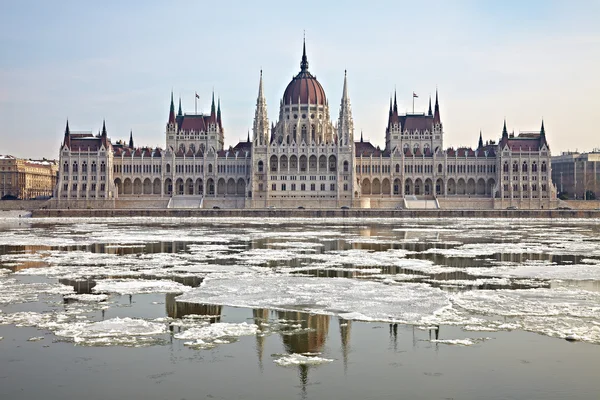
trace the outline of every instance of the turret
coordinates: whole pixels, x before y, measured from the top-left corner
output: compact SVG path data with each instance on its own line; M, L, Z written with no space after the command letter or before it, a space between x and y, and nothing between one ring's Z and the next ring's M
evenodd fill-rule
M253 126L254 142L255 146L264 146L268 145L269 130L269 126L267 114L267 107L265 97L264 98L263 86L262 69L260 73L259 89L257 99L254 122Z
M343 92L341 101L339 117L338 122L338 140L340 140L340 145L348 146L353 144L353 120L347 85L347 75L345 70L343 89Z
M182 110L181 100L181 97L179 97L179 105L178 112L177 116L180 117L184 116L183 115Z
M217 125L220 127L218 128L222 128L221 113L220 100L220 96L218 99L217 116Z
M429 96L429 101L428 116L433 116L432 109L431 100L431 96Z
M438 92L436 88L436 95L434 113L434 124L441 124L441 120L439 107L438 96Z
M214 91L213 89L212 95L211 112L210 117L211 122L216 122L216 113L215 102Z
M175 113L173 96L173 92L172 90L171 95L170 110L169 114L169 118L168 123L170 124L174 124L175 122Z
M70 148L71 145L70 140L70 132L68 120L67 118L66 126L64 134L64 138L62 147L66 146Z
M106 128L104 119L103 121L103 125L101 135L101 141L105 148L108 148L108 141Z
M132 129L130 132L129 144L129 148L133 149L134 147L134 143L132 133Z
M478 145L478 149L481 149L483 146L482 133L480 129L480 133Z
M503 141L504 139L508 139L508 134L506 124L506 120L505 118L504 122L502 134L502 137Z

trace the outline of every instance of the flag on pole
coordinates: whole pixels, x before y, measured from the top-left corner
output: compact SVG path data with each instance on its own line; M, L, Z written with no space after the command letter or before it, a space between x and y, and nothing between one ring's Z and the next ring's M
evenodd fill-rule
M199 98L199 94L198 96L197 92L195 92L195 96L198 100Z
M413 98L418 98L418 96L414 91L413 94Z

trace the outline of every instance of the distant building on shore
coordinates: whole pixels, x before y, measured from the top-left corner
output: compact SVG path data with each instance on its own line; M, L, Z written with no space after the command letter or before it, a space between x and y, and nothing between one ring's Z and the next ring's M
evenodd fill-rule
M552 179L556 187L558 192L568 199L588 199L591 197L600 198L600 150L596 149L591 152L586 153L570 152L564 152L560 155L552 157Z
M21 159L8 155L0 155L0 198L5 199L21 199L48 198L52 195L57 183L58 167L56 160L41 160Z
M399 114L396 94L390 99L384 149L377 147L360 137L356 141L346 73L337 121L332 123L329 101L321 84L310 71L305 44L299 72L288 85L279 103L278 119L269 121L261 71L252 134L234 146L225 147L225 134L220 101L216 102L213 94L210 114L183 113L180 99L177 113L172 93L165 133L165 149L134 145L132 132L128 142L111 143L104 123L99 134L70 132L68 121L60 151L60 180L56 188L58 207L116 207L128 203L130 207L225 208L301 207L324 208L356 207L367 208L441 207L442 202L450 207L493 208L550 208L557 192L551 180L551 155L543 122L540 131L508 134L505 121L499 141L484 141L480 134L477 148L443 148L444 133L437 90L433 108L431 97L427 112Z

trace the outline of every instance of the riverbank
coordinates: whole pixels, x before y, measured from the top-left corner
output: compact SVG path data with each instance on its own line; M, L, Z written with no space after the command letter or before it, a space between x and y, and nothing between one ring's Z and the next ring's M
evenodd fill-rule
M57 218L64 217L87 218L96 218L113 217L117 218L130 217L222 217L275 218L416 218L545 218L549 219L558 218L600 218L600 210L461 210L436 209L432 210L414 210L406 209L400 210L378 209L67 209L41 209L32 211L32 218Z

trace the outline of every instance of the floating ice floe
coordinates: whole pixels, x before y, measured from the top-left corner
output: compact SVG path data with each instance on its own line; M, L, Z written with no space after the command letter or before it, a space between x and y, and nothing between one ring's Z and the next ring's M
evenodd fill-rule
M433 339L429 341L432 343L452 345L469 346L470 346L475 344L479 342L491 339L492 338L486 337L484 338L476 338L454 339Z
M285 355L275 355L276 359L272 361L281 366L288 367L286 366L309 365L318 365L332 362L335 360L320 357L316 355L311 355L307 353L301 354L295 353Z
M214 304L253 308L263 308L333 314L338 314L348 319L356 319L368 321L379 321L416 322L424 315L429 315L442 308L450 306L447 294L437 288L433 288L426 284L410 283L400 283L396 285L388 285L378 282L339 278L313 278L279 274L258 276L249 274L237 276L208 277L200 288L194 289L176 299L179 301L206 304Z
M96 285L92 290L97 293L114 293L123 295L134 294L161 293L182 293L191 289L190 287L170 280L136 280L130 279L122 280L108 279L106 280L98 281Z
M108 295L104 294L72 294L70 295L64 296L65 299L69 299L78 301L83 302L100 302L105 301L108 299Z
M8 304L32 302L37 301L40 294L53 295L67 295L75 293L72 287L60 284L40 283L21 283L14 279L0 279L0 303Z
M183 344L191 347L204 348L211 348L218 344L230 343L231 340L235 340L242 336L248 336L255 335L258 331L258 326L254 324L243 323L215 323L208 325L204 325L190 328L173 336L177 339L191 340Z
M524 263L514 265L506 266L475 268L467 268L466 272L472 275L476 275L495 276L513 278L528 278L552 280L600 280L600 264L582 264L560 265L553 265L541 263Z
M117 318L119 317L98 322L78 322L67 324L61 329L55 331L55 335L72 339L75 343L85 345L115 345L136 346L149 344L157 341L152 337L166 333L166 327L164 323L159 323L147 321L142 319L127 318Z

